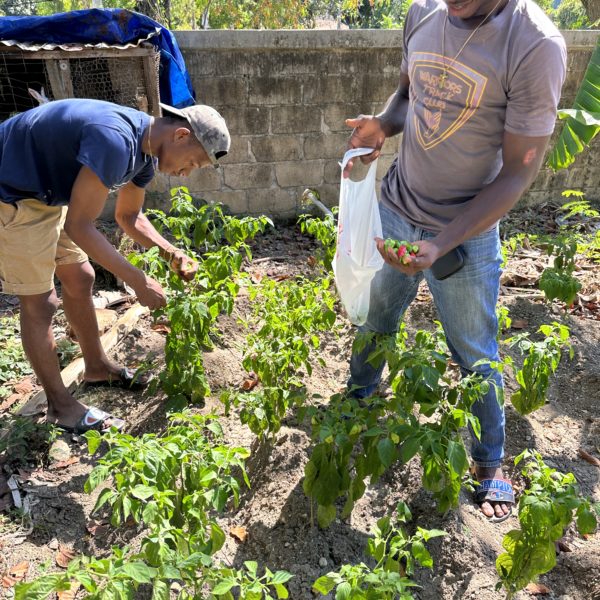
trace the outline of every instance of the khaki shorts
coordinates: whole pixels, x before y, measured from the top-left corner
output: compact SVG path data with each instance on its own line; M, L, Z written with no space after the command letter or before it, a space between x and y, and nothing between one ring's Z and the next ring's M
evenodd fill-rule
M0 293L19 295L34 295L49 292L54 288L54 274L56 266L61 265L80 263L87 261L87 255L73 243L64 230L63 226L66 217L67 207L57 206L49 206L35 199L19 200L15 205L0 201Z

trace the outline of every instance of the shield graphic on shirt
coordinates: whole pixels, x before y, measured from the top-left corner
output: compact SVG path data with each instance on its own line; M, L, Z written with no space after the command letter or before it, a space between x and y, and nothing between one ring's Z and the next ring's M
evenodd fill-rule
M416 135L420 145L425 149L429 149L437 145L458 131L475 113L481 101L487 82L487 78L462 63L447 58L439 54L415 52L410 57L411 104Z

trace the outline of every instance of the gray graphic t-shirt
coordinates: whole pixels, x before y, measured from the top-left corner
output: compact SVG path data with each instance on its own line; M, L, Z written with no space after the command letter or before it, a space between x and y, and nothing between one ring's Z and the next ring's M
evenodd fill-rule
M404 49L401 70L410 77L410 100L399 155L382 182L381 201L397 211L412 224L437 233L464 210L472 198L496 178L502 166L502 145L504 131L525 136L544 136L552 133L556 120L556 111L566 71L566 45L560 33L533 0L510 0L501 12L478 29L459 54L461 48L473 30L458 28L447 18L446 4L441 0L415 0L408 13L404 31Z

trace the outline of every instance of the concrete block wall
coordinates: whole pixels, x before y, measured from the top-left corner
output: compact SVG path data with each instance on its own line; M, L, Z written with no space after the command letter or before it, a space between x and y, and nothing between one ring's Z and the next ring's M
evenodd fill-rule
M228 205L233 213L268 214L274 217L289 218L297 214L301 195L306 187L316 188L325 204L333 205L338 201L340 173L338 162L343 154L349 133L344 118L380 110L397 85L402 49L402 32L390 30L352 30L348 31L223 31L175 32L199 101L216 107L227 120L233 139L231 151L220 170L203 169L187 179L158 175L150 189L154 194L153 205L165 205L170 187L186 185L193 195ZM589 199L600 200L600 144L595 142L568 172L553 174L546 168L541 172L524 201L537 202L560 198L560 192L567 188L584 189ZM563 90L562 106L568 107L573 100L595 44L598 32L564 32L569 48L569 74ZM399 139L387 140L378 167L378 178L382 177L395 157Z

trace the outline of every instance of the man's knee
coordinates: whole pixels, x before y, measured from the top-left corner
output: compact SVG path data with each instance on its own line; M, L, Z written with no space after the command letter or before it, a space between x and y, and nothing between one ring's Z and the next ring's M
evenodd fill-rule
M21 320L50 321L57 310L59 305L59 301L55 290L45 294L29 295L23 295L19 296Z
M61 283L61 290L63 295L67 295L73 298L88 298L92 293L95 277L95 273L90 263L86 262L67 265L57 268L57 275Z

